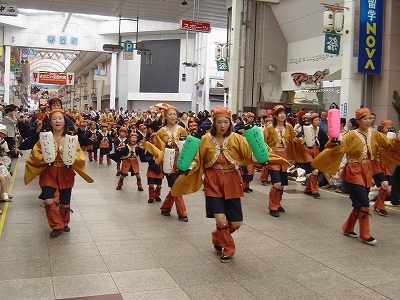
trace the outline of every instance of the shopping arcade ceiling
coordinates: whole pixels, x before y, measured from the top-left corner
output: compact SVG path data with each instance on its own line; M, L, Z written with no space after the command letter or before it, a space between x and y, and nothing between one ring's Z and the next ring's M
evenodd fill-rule
M212 27L216 27L225 28L227 24L226 0L187 0L187 5L182 5L182 0L89 0L85 1L77 0L18 0L18 4L19 8L23 8L72 13L78 13L127 18L135 18L179 23L180 19L195 19L210 22ZM324 9L322 5L314 0L281 0L280 5L271 5L273 11L279 25L286 39L289 43L314 37L322 34L322 12ZM92 64L86 68L94 68L99 61L104 60L106 54L92 53L84 57L85 61L80 58L74 66L70 66L68 71L77 73L85 70L78 70L87 62ZM326 0L325 3L334 4L335 0Z

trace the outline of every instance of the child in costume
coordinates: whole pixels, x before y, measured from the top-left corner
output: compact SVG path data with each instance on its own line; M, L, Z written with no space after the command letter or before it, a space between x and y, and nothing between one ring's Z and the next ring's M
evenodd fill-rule
M114 141L114 148L116 152L117 150L115 149L122 149L123 147L127 142L127 128L123 126L121 126L119 130L119 132L118 136ZM120 176L121 164L121 160L119 159L116 160L117 166L117 171L116 176Z
M137 181L138 191L143 191L142 182L139 171L139 163L137 155L137 149L138 145L137 144L138 136L136 133L132 132L130 135L128 143L120 143L116 149L116 153L119 153L121 157L122 165L121 163L120 178L116 190L121 190L123 185L124 178L128 175L128 171L129 172L136 176Z
M100 133L97 129L97 125L95 121L90 121L90 123L89 127L85 132L85 137L86 137L93 142L93 144L86 147L89 157L89 161L97 161L98 157L98 149L99 145Z
M99 164L103 166L103 158L105 154L107 160L107 164L110 165L111 163L111 158L109 157L111 146L112 148L112 137L108 129L108 127L109 127L107 123L102 123L101 126L100 136L99 143L100 154L99 155Z
M142 162L148 162L148 168L146 173L148 186L149 190L149 196L148 203L161 202L160 196L162 185L162 179L164 178L164 174L162 172L162 164L156 164L153 157L150 153L139 147L139 155ZM155 142L156 133L152 133L149 138L150 144Z
M24 179L26 185L37 176L39 176L39 184L42 190L39 198L43 200L49 225L53 229L50 234L51 239L56 237L63 232L69 232L70 213L71 211L70 206L71 194L74 183L75 171L85 180L89 183L93 183L93 179L87 175L85 165L85 157L77 141L75 161L67 168L62 158L65 150L63 147L67 129L66 121L63 109L53 109L49 114L51 133L52 138L44 141L45 148L43 150L40 140L35 144L29 157L26 161ZM55 155L55 160L46 164L46 161L52 148L54 149ZM59 189L59 205L55 201L55 191Z

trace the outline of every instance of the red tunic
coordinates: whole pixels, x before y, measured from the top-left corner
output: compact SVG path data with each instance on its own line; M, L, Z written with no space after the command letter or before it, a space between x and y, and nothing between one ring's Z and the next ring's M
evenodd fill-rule
M65 189L72 188L74 184L75 171L71 168L66 168L59 154L58 154L54 163L54 165L47 167L40 175L39 179L39 183L40 187L48 186L62 190Z
M227 199L239 198L243 196L243 190L241 184L241 180L240 175L238 171L233 164L230 163L225 157L221 151L217 159L213 165L209 168L205 168L204 173L204 190L205 196L208 196Z

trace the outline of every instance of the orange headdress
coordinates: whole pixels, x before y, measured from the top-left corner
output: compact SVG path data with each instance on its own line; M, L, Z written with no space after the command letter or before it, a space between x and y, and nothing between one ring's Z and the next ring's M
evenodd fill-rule
M276 105L273 109L273 114L276 115L279 110L283 109L284 112L285 110L285 109L283 105Z
M310 120L312 120L316 118L319 118L320 117L318 113L312 113L310 116Z
M359 108L361 109L357 109L355 113L356 119L357 121L362 119L364 117L371 114L370 110L367 108Z
M393 121L391 120L382 120L381 122L381 126L384 127L384 126L388 126L392 127L393 125Z
M49 114L50 118L53 114L58 113L64 115L65 113L66 112L62 109L52 109Z
M231 112L228 108L219 106L220 107L216 107L212 109L211 110L213 119L217 118L218 117L225 117L231 119Z

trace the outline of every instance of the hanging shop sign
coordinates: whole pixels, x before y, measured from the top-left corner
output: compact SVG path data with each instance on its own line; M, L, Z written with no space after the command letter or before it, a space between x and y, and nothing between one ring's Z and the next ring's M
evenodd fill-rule
M208 33L211 32L211 24L208 22L203 22L191 20L187 20L181 19L180 25L180 29L191 31L202 32Z
M358 68L358 72L373 75L379 75L382 71L382 49L383 33L384 1L360 0L360 12L359 35L359 47Z
M56 72L52 72L40 71L38 72L33 72L33 83L49 84L66 85L74 85L74 73Z
M326 33L325 36L325 40L324 53L339 55L340 50L340 46L341 36L336 34Z
M220 60L218 60L216 61L217 65L217 71L223 71L227 72L229 71L229 67L228 62Z
M11 16L17 16L18 14L18 5L6 4L0 4L0 15Z

